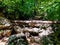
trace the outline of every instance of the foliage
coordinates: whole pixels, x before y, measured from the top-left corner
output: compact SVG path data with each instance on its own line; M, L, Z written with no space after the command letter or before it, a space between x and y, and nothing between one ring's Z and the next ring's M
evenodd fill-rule
M43 45L60 45L60 29L59 31L60 27L60 24L53 24L51 25L52 27L52 31L53 29L54 33L50 34L47 36L43 36L42 41Z
M42 45L52 45L53 44L49 37L47 36L43 36L41 40L42 40Z
M6 14L5 16L8 18L16 19L20 19L18 18L22 19L20 18L24 19L22 18L27 19L28 19L33 16L33 12L34 4L34 0L30 1L32 0L4 0L0 1L3 2L1 4L2 8L4 4L5 7L3 11L5 15ZM3 4L3 5L2 6L2 4Z
M57 0L43 0L45 1L41 0L36 1L38 0L1 0L0 3L0 10L3 9L3 12L7 18L14 19L28 19L34 17L36 15L38 15L44 17L40 20L56 20L56 21L60 20L59 16L60 18L60 1L59 0L55 1Z
M22 37L23 36L17 37L15 35L11 35L13 36L10 36L8 41L8 45L27 45L28 44L27 41L24 36Z
M52 24L52 28L54 32L54 33L50 35L49 34L50 38L55 45L60 45L60 29L59 31L60 27L60 24Z
M39 0L38 0L37 11L39 12L38 15L40 12L40 16L42 16L44 20L56 20L54 21L60 20L60 17L59 19L60 16L60 12L59 14L60 10L60 1L59 0L55 1L57 0L43 0L45 1L41 0L43 1Z

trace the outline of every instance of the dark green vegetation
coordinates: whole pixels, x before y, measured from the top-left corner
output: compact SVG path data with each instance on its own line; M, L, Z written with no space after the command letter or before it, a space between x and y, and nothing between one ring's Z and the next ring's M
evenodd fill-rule
M1 8L4 10L2 11L5 15L7 18L14 19L28 19L32 17L34 13L34 0L30 1L32 0L2 0L1 2L0 0L0 5L1 3L0 8ZM0 9L0 10L1 10L2 9Z
M53 45L60 45L60 24L52 24L52 30L55 32L53 34L49 35L52 42L53 43L55 44Z
M41 17L40 21L41 20L58 20L56 21L60 20L60 1L59 0L55 1L57 0L0 0L0 12L4 13L5 17L9 18L10 19L26 19L24 20L32 18L37 15Z
M52 26L52 31L53 29L54 33L47 35L49 36L45 36L41 39L43 40L43 45L50 45L48 44L53 45L60 45L60 24L54 24L50 25Z
M16 35L12 35L12 37L11 35L8 41L8 45L28 45L28 43L25 36L21 36L17 37Z

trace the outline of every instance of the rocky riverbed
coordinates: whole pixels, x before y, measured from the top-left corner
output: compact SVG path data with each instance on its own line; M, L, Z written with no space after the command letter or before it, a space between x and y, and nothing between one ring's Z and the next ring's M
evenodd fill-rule
M50 30L45 30L43 29L39 31L39 29L38 28L32 28L31 30L30 28L23 28L23 29L20 29L20 28L15 31L17 31L17 34L16 35L18 34L25 35L28 42L29 43L29 45L42 45L42 42L41 39L43 36L46 36L49 35L50 33L53 33L53 31L50 31ZM7 37L7 34L10 36L9 32L7 33L7 32L4 32L7 33L7 34L5 35L5 37L2 37L2 39L0 40L1 43L0 43L0 45L5 45L8 42L8 39L9 37ZM24 31L20 31L20 30L24 30ZM32 31L33 30L33 31ZM39 32L38 31L39 31Z
M18 23L14 23L17 24L17 25L15 25L13 26L12 24L8 19L1 17L0 20L0 45L7 45L9 38L11 35L19 36L19 35L23 36L24 35L25 36L27 41L28 41L28 45L42 45L42 41L43 43L42 39L41 41L42 37L47 36L52 33L54 33L52 30L51 24L44 24L42 23L43 24L38 23L39 21L38 22L37 20L37 24L32 22L33 23L29 22L29 24L27 24L28 22L27 23L23 23L19 24L18 26ZM21 26L21 24L22 24L22 25ZM26 25L25 26L25 24L26 24Z

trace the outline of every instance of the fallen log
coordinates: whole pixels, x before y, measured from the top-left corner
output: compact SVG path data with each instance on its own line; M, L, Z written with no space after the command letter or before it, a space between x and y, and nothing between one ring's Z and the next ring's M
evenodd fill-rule
M11 22L16 23L34 23L45 24L60 24L60 21L47 21L35 20L13 20L15 21L11 20Z
M35 20L13 20L15 21L11 21L13 25L20 25L20 26L24 25L30 27L38 27L42 24L60 24L60 21L47 21Z

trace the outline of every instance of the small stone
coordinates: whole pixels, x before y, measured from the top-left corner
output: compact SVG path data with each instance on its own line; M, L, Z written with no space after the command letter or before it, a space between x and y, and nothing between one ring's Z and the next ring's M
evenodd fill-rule
M20 32L22 33L16 34L16 37L25 36L24 33Z
M37 28L33 28L33 31L38 33L39 29Z
M25 36L28 37L30 36L30 33L29 32L25 32Z
M40 38L37 36L35 36L34 39L36 43L40 43Z

